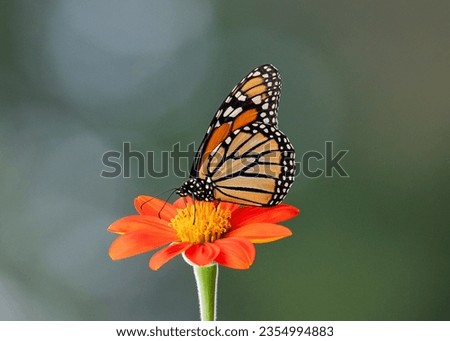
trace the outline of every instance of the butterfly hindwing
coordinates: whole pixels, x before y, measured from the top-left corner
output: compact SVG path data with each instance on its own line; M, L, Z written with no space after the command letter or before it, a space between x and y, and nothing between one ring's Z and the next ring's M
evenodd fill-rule
M286 195L294 180L295 166L295 153L293 148L286 136L274 126L268 126L256 122L251 125L235 131L228 140L221 143L208 160L207 171L207 177L211 178L214 185L214 199L248 205L255 205L270 206L278 204Z

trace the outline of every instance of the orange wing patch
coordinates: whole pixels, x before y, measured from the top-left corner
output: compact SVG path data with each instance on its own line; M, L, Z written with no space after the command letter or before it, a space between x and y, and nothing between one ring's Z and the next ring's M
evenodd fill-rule
M254 87L250 89L246 92L245 91L245 95L251 98L252 98L258 95L262 95L266 92L267 88L264 84L263 84L256 87Z
M205 168L207 159L209 158L212 151L229 136L230 136L231 132L242 127L250 124L256 120L258 113L257 109L250 109L240 114L232 123L225 123L214 130L213 131L209 140L207 144L200 164L202 165L203 173L206 174L206 168Z
M264 84L264 79L261 77L255 77L250 79L242 86L241 90L244 92L256 86Z
M270 201L272 197L272 193L256 192L244 191L237 189L220 188L214 190L214 197L219 200L240 204L247 205L258 206L267 205Z
M229 124L224 124L213 130L213 131L209 140L205 148L201 163L203 165L208 158L211 152L223 141L230 135L231 129L231 125Z
M256 96L261 95L261 100L265 100L267 96L266 95L267 90L268 90L263 78L261 77L254 77L249 80L242 86L241 90L247 97L252 98Z
M249 109L238 116L233 123L231 131L232 130L233 131L242 127L248 125L252 123L256 120L258 113L256 109Z

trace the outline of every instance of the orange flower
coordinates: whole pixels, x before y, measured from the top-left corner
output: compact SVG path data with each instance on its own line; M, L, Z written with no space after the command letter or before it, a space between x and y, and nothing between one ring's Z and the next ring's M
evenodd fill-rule
M292 235L289 229L276 223L289 219L300 213L296 207L284 204L271 207L260 207L240 206L236 204L198 201L194 201L189 198L181 198L171 204L150 196L139 196L134 201L135 207L139 214L122 218L109 225L108 231L121 235L110 245L109 254L113 261L133 256L153 250L168 244L152 256L149 263L151 269L156 270L173 258L182 253L192 263L199 266L204 266L214 262L224 266L236 269L248 269L255 259L255 250L254 243L267 243Z

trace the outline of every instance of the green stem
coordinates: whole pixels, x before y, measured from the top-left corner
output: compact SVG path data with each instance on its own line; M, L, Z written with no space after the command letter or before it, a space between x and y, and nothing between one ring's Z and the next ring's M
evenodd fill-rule
M217 282L218 274L218 264L206 266L194 266L194 273L197 285L199 301L200 311L200 316L202 321L215 321L216 315Z

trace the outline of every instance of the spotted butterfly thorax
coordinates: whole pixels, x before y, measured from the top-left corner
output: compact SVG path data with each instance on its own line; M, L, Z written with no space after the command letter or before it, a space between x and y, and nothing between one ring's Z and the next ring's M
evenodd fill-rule
M252 206L273 206L278 204L284 199L293 183L295 175L295 151L288 138L278 129L277 114L280 96L281 80L277 69L273 65L267 64L256 68L237 84L221 105L208 128L205 136L197 152L190 173L190 178L178 188L177 193L181 196L191 196L194 200L207 201L212 201L216 200Z

